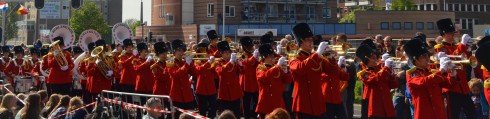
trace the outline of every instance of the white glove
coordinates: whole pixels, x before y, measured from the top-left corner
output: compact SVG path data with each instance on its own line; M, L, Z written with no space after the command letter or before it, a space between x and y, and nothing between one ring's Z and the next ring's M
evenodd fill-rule
M230 62L232 64L234 64L237 58L236 55L236 53L232 53L230 59L229 63Z
M448 70L452 69L452 64L450 59L448 57L446 61L445 59L447 58L442 58L444 59L441 59L440 65L440 69L438 70L445 72L450 71Z
M340 56L337 64L338 64L339 67L344 66L347 64L346 61L346 60L345 56Z
M316 52L318 54L323 54L324 52L324 51L328 50L326 49L328 46L328 42L321 42Z
M385 66L391 69L393 67L394 59L393 58L389 58L384 61L385 62Z
M287 63L287 58L285 57L281 57L278 61L277 65L279 66L283 66L287 64L284 63Z
M185 58L185 62L189 65L190 65L192 61L192 57L190 56L186 56Z
M111 70L107 71L106 77L107 76L109 77L113 75L113 71Z
M389 57L390 59L390 55L387 53L386 53L382 55L382 59L380 60L384 61L388 59Z
M133 49L132 53L135 57L136 56L138 55L138 51L135 49Z
M447 56L445 53L446 52L439 52L436 57L434 57L435 60L439 60L444 57L448 57Z
M152 58L153 60L152 56L148 56L146 60L147 63L151 62Z
M258 60L260 59L260 55L258 49L256 49L253 53L253 57Z
M62 66L61 69L62 71L66 71L68 68L68 66Z
M461 37L461 42L459 43L462 43L464 45L472 45L472 42L471 44L467 44L470 42L467 42L471 40L471 37L467 34L463 34L462 39Z
M447 57L442 57L440 58L439 59L439 64L442 65L445 63L447 63L447 61L452 61Z
M210 56L208 60L208 63L212 63L215 62L215 57L214 56Z
M103 60L97 59L95 63L98 64Z
M277 50L276 54L282 54L282 46L281 45L277 45L276 48L276 52Z

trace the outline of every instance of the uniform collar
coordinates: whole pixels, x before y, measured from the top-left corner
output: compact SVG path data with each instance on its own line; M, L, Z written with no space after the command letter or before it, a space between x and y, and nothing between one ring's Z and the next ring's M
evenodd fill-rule
M301 49L299 50L299 54L305 55L306 56L310 56L312 54L309 52L307 52Z

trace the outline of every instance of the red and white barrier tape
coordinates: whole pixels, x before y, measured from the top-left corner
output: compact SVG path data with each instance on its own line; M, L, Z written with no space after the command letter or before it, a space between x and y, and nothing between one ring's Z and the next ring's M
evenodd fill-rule
M84 109L85 108L96 104L96 102L92 102L92 103L86 105L71 111L67 113L65 113L61 115L59 115L52 119L56 119L66 115L70 113L70 114L81 109Z
M209 119L207 117L200 115L199 114L192 111L186 110L176 107L175 108L175 109L186 114L195 117L193 118L202 119Z
M16 94L11 91L6 87L2 85L0 85L10 93L14 94L14 95ZM17 100L18 100L23 104L25 105L25 102L16 96L15 96Z

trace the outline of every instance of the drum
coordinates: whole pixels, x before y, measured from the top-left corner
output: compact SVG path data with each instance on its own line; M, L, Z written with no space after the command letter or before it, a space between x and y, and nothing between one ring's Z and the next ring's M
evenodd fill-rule
M31 87L32 87L34 82L33 81L32 77L16 76L14 79L15 85L14 89L16 93L28 93L30 88Z

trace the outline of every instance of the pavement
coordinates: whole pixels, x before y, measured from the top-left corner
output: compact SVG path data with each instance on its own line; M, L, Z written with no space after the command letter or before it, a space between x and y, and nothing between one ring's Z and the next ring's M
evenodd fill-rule
M360 119L361 117L361 105L359 104L354 104L354 113L353 118L356 119Z

